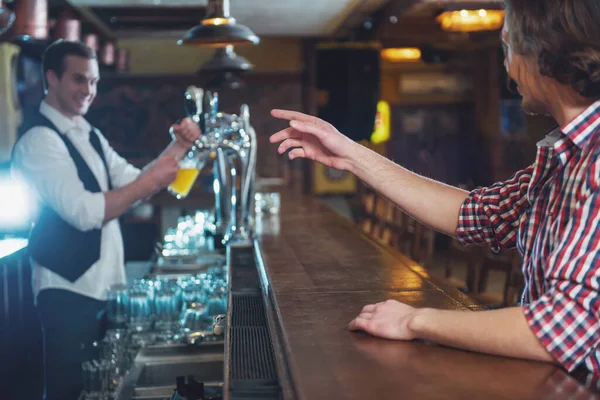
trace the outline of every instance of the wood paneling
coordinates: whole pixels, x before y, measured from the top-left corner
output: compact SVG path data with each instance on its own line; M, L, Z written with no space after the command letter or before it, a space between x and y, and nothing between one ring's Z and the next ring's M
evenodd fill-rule
M98 95L86 118L102 131L114 148L127 158L138 159L141 165L159 154L170 140L168 133L169 126L178 119L184 117L184 93L188 85L201 85L196 75L170 76L163 75L139 76L116 75L112 78L106 77L100 82ZM299 74L250 74L246 77L248 85L240 90L224 89L219 91L220 109L225 112L238 114L241 104L248 104L251 112L251 122L258 136L258 157L257 171L259 176L280 177L282 173L282 158L268 141L270 135L285 126L284 122L275 119L270 116L270 110L275 107L302 110L301 82Z
M214 50L190 46L178 46L175 39L120 39L117 46L126 49L130 52L130 72L148 74L183 74L194 73L201 65L212 57ZM303 69L302 58L301 41L297 39L275 38L262 38L259 46L239 46L235 48L236 54L245 57L254 65L257 72L299 72Z

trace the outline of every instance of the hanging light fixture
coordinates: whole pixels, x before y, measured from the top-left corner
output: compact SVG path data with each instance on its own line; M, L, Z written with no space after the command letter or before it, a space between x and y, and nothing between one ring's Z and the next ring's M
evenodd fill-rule
M198 73L227 71L232 72L246 72L253 69L253 65L245 58L236 54L232 45L229 45L225 47L216 49L212 58L206 62L198 69Z
M246 85L245 81L231 72L221 72L207 82L204 86L208 89L238 89Z
M382 49L380 54L383 59L392 62L416 62L421 60L422 54L419 48L404 47L402 48L386 48Z
M243 45L252 44L257 45L260 41L259 37L251 30L247 27L238 23L230 14L229 0L208 0L207 14L200 24L190 29L178 43L180 45L193 45L203 47L224 47L228 45Z
M492 2L473 2L469 3L464 3L446 6L436 19L444 31L455 32L468 32L491 31L498 30L502 28L504 21L504 11L502 3Z

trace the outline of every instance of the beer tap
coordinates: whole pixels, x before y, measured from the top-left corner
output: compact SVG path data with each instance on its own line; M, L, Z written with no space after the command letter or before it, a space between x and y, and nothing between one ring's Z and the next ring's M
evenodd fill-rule
M209 157L215 161L213 165L213 186L215 194L215 217L214 230L215 244L223 244L231 242L249 242L251 232L254 180L256 165L256 133L250 124L249 109L247 105L242 105L239 117L234 114L226 114L218 111L218 94L203 90L194 86L189 86L185 94L186 100L195 105L195 109L193 113L186 104L186 110L193 120L198 123L203 133L195 144L200 157ZM238 198L236 186L237 170L236 163L239 159L241 169L241 193ZM238 221L238 210L240 210L240 217Z

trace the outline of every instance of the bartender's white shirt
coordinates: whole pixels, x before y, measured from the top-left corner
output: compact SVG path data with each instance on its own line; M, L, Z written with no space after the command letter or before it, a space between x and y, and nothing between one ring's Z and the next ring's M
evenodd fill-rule
M36 298L41 290L52 288L66 290L100 300L106 300L106 290L109 285L126 282L124 263L124 252L121 232L117 219L103 224L105 209L105 193L92 193L86 190L78 176L76 167L63 141L51 129L44 127L34 127L27 131L18 142L14 150L12 165L13 171L18 178L25 180L40 206L47 205L69 224L83 231L102 227L100 257L74 284L32 260L33 272L33 291ZM88 165L96 178L102 191L108 191L108 181L105 167L99 155L89 141L91 126L83 117L78 117L73 120L67 118L44 101L40 106L40 112L46 117L69 139ZM100 142L104 152L114 190L133 182L141 171L130 164L113 149L103 135L99 134Z

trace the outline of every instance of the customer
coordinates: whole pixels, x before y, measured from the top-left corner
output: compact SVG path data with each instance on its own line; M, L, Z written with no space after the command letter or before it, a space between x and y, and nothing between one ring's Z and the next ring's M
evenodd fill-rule
M305 157L337 169L349 171L423 223L456 238L465 245L480 244L496 248L518 248L523 257L523 267L526 283L521 306L492 311L468 312L419 309L391 300L381 303L367 305L349 325L350 330L363 330L377 336L397 340L425 339L458 348L492 354L558 363L567 370L584 369L600 376L600 3L596 0L507 0L505 25L501 36L505 51L505 66L510 76L519 86L525 112L551 115L560 125L538 144L537 159L529 168L518 172L510 179L470 193L414 174L347 138L327 122L293 111L273 110L273 116L291 121L290 127L274 134L270 142L281 142L280 154L290 149L289 158Z

